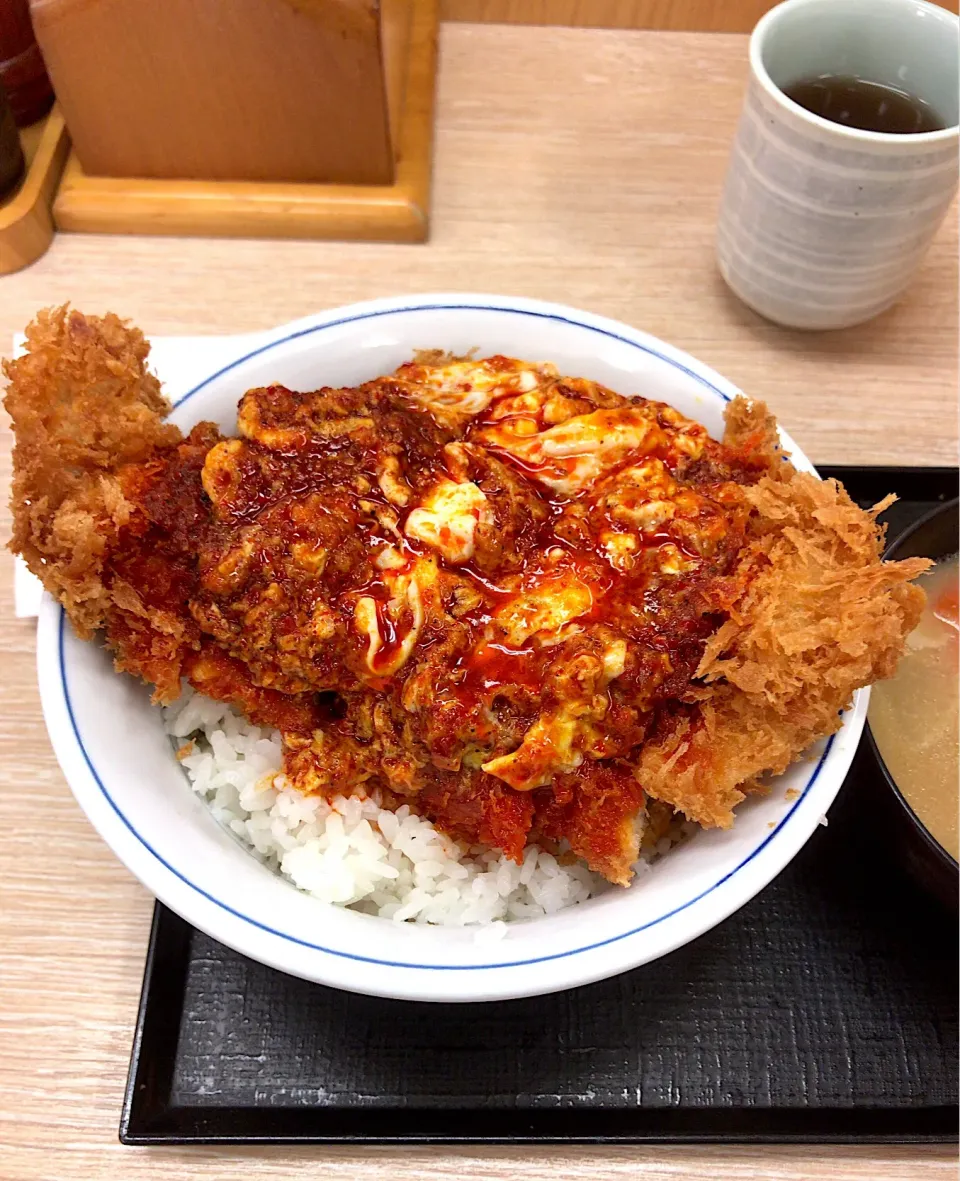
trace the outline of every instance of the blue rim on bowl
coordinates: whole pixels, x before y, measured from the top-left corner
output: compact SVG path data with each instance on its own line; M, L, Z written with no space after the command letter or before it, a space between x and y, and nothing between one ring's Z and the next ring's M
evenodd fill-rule
M254 870L240 863L211 832L211 853L231 864L231 881L211 880L207 864L187 863L176 834L163 822L158 835L138 817L146 805L104 752L113 749L97 734L99 701L95 700L102 654L73 637L58 606L47 598L38 624L38 668L44 712L53 745L75 796L101 835L148 889L195 926L249 956L293 974L351 990L402 998L450 1001L502 999L559 990L606 977L666 954L717 924L751 898L788 863L813 832L846 776L864 721L869 691L859 691L839 733L818 747L815 765L796 766L791 784L797 796L762 803L718 845L703 841L717 870L697 869L698 888L678 887L672 902L646 914L644 885L575 907L583 916L571 922L569 912L512 926L507 943L481 944L453 928L408 929L368 916L332 911L279 879L252 876L264 868L237 845L235 855L253 863ZM173 415L183 426L232 401L283 364L302 364L314 375L338 358L361 356L370 376L388 370L380 355L403 359L418 347L465 348L463 340L493 351L549 357L558 340L584 370L603 366L607 384L675 383L690 410L720 421L719 407L740 392L712 370L663 342L614 321L539 301L481 296L443 295L374 301L336 310L282 327L192 387L177 403ZM787 435L783 437L799 468L814 469Z

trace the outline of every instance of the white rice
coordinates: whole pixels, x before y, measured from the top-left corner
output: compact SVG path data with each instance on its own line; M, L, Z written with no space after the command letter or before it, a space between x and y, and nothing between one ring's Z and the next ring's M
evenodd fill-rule
M550 853L531 845L518 865L498 851L463 847L405 806L393 811L380 807L376 798L338 797L331 801L297 792L281 772L282 748L279 733L253 725L228 706L187 689L178 701L164 710L165 728L181 749L179 756L193 789L208 803L215 817L262 861L320 900L393 920L457 926L484 925L483 938L502 937L506 921L542 917L581 902L610 887L582 863L562 864ZM641 873L649 860L669 850L676 836L662 837L636 867Z

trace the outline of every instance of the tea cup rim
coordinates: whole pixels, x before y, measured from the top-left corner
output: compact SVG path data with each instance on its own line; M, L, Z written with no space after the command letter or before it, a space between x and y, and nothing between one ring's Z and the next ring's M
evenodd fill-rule
M836 123L810 111L789 97L772 79L763 60L764 41L772 29L788 10L834 5L843 0L784 0L767 11L754 27L749 41L749 61L751 73L766 94L778 105L807 126L862 145L871 144L914 151L924 147L945 144L957 139L960 132L960 117L946 127L931 131L906 134L897 132L878 132ZM892 6L929 12L933 18L953 26L960 34L960 17L927 0L885 0Z

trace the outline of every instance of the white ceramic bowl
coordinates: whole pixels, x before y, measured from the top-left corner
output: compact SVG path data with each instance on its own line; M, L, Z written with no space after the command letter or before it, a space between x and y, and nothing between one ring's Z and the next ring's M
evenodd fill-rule
M476 930L401 924L336 908L315 900L259 864L212 816L187 783L144 686L115 674L104 648L75 639L59 606L46 596L38 624L38 674L45 719L57 757L80 806L117 856L159 899L203 931L254 959L301 977L361 993L435 1001L475 1001L527 996L583 984L641 965L681 946L726 918L767 884L803 846L830 805L848 769L863 726L868 694L860 692L840 731L779 778L769 795L744 802L731 831L700 831L628 889L615 889L553 917L513 924L499 943L476 938ZM172 417L183 428L208 418L233 433L237 398L249 387L276 382L302 389L358 383L391 370L421 347L552 360L564 373L597 379L620 393L665 400L720 435L724 405L739 391L703 364L652 337L614 321L539 301L472 295L441 295L379 300L327 312L266 333L258 347L211 374L197 373L198 384L178 402ZM801 452L783 436L797 466L813 470Z

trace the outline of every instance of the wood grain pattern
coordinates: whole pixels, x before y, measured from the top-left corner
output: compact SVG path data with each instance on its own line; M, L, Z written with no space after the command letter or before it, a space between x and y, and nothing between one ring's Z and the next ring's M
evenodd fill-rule
M12 273L32 263L48 248L54 233L51 206L69 148L69 143L61 113L55 107L43 121L24 129L21 134L27 165L27 174L20 189L10 201L0 206L0 275Z
M754 395L762 395L812 457L822 462L956 462L957 218L948 218L915 284L901 304L870 325L834 335L802 335L767 324L728 296L714 269L713 232L720 185L746 74L746 39L738 36L455 26L442 30L433 233L428 246L128 238L61 234L37 264L0 283L0 350L40 306L67 299L86 311L120 310L150 333L205 333L262 329L337 303L392 293L471 289L561 300L633 323L688 349ZM151 909L149 896L113 858L71 800L43 730L35 681L33 627L12 619L11 562L0 558L0 639L4 654L0 699L0 1039L2 1181L277 1178L324 1176L329 1181L478 1181L489 1178L565 1181L694 1181L945 1181L956 1176L956 1151L944 1148L673 1148L370 1151L362 1149L132 1150L119 1147L116 1133ZM8 478L9 433L4 432L2 483ZM491 62L510 62L491 86Z
M403 92L403 111L398 130L396 172L393 184L376 185L318 184L121 178L89 175L72 152L52 211L58 229L98 233L311 239L324 238L367 241L422 242L429 229L437 25L437 0L413 0L408 57L403 79L396 70L392 76L395 89Z
M33 0L33 27L77 153L87 173L106 176L325 183L388 184L394 177L379 0L340 0L335 4L277 0L115 0Z
M442 0L441 15L442 20L592 27L615 27L658 30L732 32L749 32L762 14L779 0ZM957 0L943 0L941 6L957 13Z
M404 101L407 79L410 37L416 0L379 0L381 54L385 79L391 148L395 157L399 152L399 142L404 114Z

